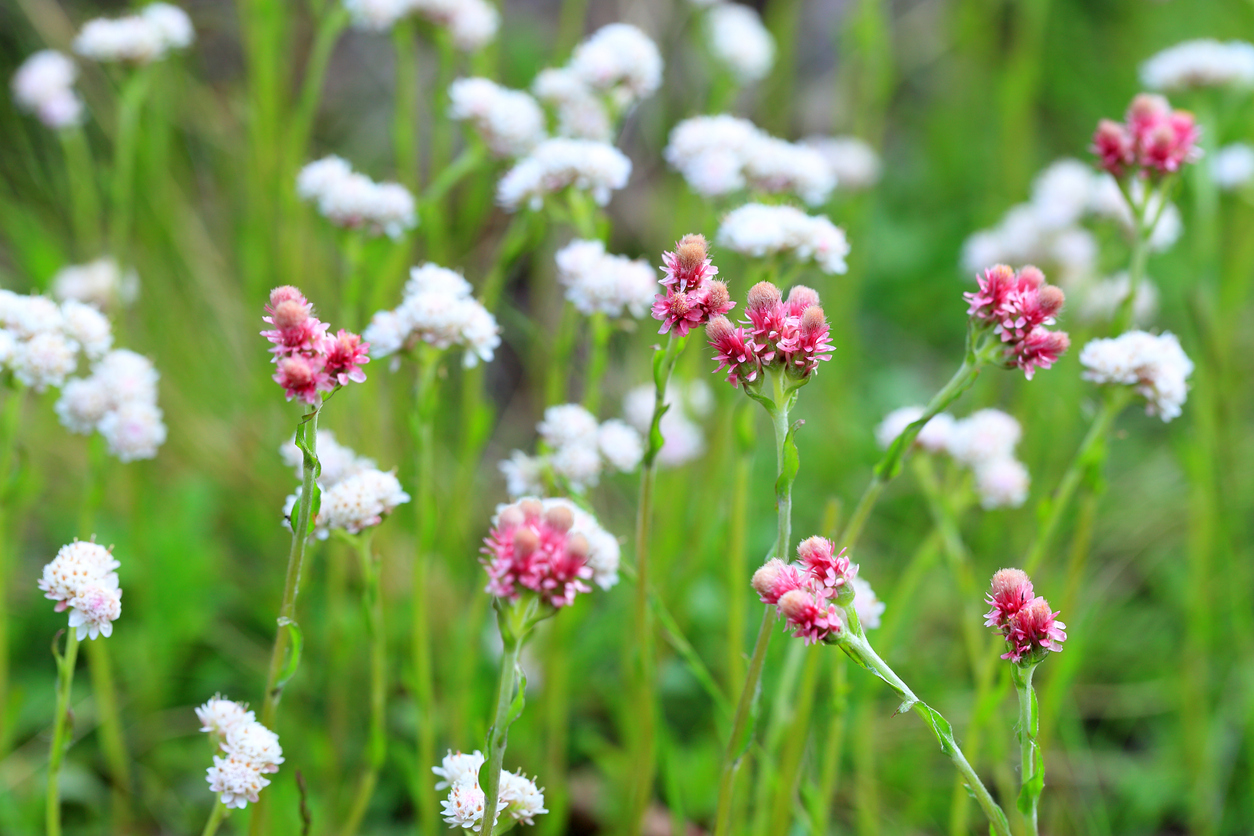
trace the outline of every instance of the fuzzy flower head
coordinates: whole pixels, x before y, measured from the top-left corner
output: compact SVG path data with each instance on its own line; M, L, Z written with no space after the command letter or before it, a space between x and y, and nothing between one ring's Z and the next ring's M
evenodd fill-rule
M230 731L238 727L256 722L255 714L247 708L245 704L228 699L216 693L215 696L196 708L195 713L201 724L200 731L214 735L219 738L224 739Z
M23 63L14 76L11 84L15 101L20 108L36 115L45 126L54 129L66 128L79 123L82 117L83 103L73 87L77 74L77 68L69 57L55 50L43 50L33 54Z
M117 587L116 570L121 564L113 558L110 550L93 542L76 540L62 547L52 561L45 565L38 587L47 599L57 602L55 612L61 612L72 605L72 601L88 592L92 588L103 585Z
M774 63L776 48L773 37L763 24L761 17L756 10L749 6L736 3L721 3L712 7L707 14L708 45L713 58L741 84L759 81L769 73Z
M394 183L377 183L366 176L355 172L342 158L331 156L306 165L297 176L297 193L303 199L315 203L320 213L335 225L352 229L362 229L372 235L384 234L393 239L398 239L417 224L416 206L412 194L401 185Z
M363 334L374 358L392 356L424 343L442 351L455 346L463 348L463 365L468 368L491 360L500 342L500 330L495 318L472 294L472 287L461 274L432 262L411 269L399 308L377 312Z
M1173 110L1166 98L1155 94L1142 93L1133 98L1122 123L1107 119L1100 120L1094 135L1091 149L1098 159L1099 166L1117 178L1133 173L1143 177L1164 175L1176 172L1185 164L1197 161L1202 154L1198 143L1200 131L1192 114L1182 110Z
M1160 416L1165 423L1179 416L1187 397L1188 386L1187 381L1195 366L1182 349L1176 336L1168 331L1158 336L1135 329L1112 339L1096 339L1086 345L1080 355L1084 379L1101 384L1134 386L1136 392L1146 399L1147 414Z
M504 175L497 185L497 202L511 213L525 204L534 212L542 208L545 198L570 188L589 193L597 205L603 206L609 203L612 192L624 188L631 173L631 161L618 149L603 141L559 137L544 140Z
M734 385L755 383L760 370L772 368L782 370L795 379L806 380L817 370L819 362L829 360L834 349L827 322L816 291L805 286L793 286L787 299L782 298L779 288L769 282L760 282L749 290L742 327L734 327L726 317L717 318L706 332L719 366L715 371L728 370L727 380Z
M786 255L801 263L812 262L827 274L844 274L847 269L846 258L851 250L844 231L822 215L811 216L792 206L748 203L730 212L722 219L717 236L718 244L750 258L769 258Z
M755 572L752 584L763 603L774 605L795 637L801 638L808 644L837 641L847 628L847 616L841 611L855 603L857 566L851 563L845 551L836 552L834 544L825 538L815 536L802 541L797 548L798 563L792 565L774 557ZM878 615L872 593L867 595L868 614L876 620Z
M629 24L613 23L601 28L576 47L568 65L572 73L590 88L606 95L620 108L652 95L661 84L663 62L656 45L643 31Z
M217 696L195 710L203 731L210 733L218 743L222 754L213 758L213 765L208 768L206 777L211 789L228 808L245 808L249 802L256 803L259 799L259 792L271 782L265 775L276 773L284 759L278 736L255 719L255 715L242 704Z
M79 32L73 43L74 52L86 58L101 62L121 62L140 65L163 59L171 52L187 48L194 39L194 31L190 20L183 10L167 3L157 2L145 6L139 13L116 18L98 18L88 21Z
M114 581L90 584L70 601L69 627L77 630L78 639L95 638L100 635L111 637L112 623L120 617L121 607L121 591Z
M350 382L363 382L366 376L360 366L368 362L369 344L356 334L341 329L335 336L327 336L329 326L318 319L311 304L296 287L282 286L271 291L263 320L270 328L259 333L273 344L271 351L276 368L272 379L284 389L288 400L297 399L309 404L315 404L320 396Z
M1141 80L1150 89L1166 91L1221 87L1246 88L1254 87L1254 45L1241 41L1222 42L1212 39L1198 39L1179 43L1156 54L1141 65L1140 72Z
M1056 619L1059 613L1051 610L1046 599L1035 595L1031 582L1026 573L1016 569L1001 569L993 576L990 593L986 597L986 601L991 607L985 622L986 626L994 627L1007 641L1007 652L1001 656L1015 663L1038 664L1050 651L1059 652L1062 648L1061 643L1066 640L1065 625Z
M259 792L271 783L257 766L230 757L214 756L212 766L208 768L206 778L212 792L217 793L223 804L228 808L245 809L249 802L255 803L259 801Z
M1055 324L1055 315L1062 307L1065 297L1062 289L1046 284L1044 273L1032 266L1026 266L1017 272L1005 265L995 265L977 276L978 291L963 293L968 305L968 314L976 326L998 336L1003 345L1002 362L1008 367L1021 368L1029 381L1038 368L1049 369L1069 346L1069 336L1064 332L1050 331L1046 326Z
M582 313L589 315L600 313L616 318L628 316L636 318L644 316L652 303L656 286L651 268L645 261L607 253L604 244L598 240L575 240L556 253L556 262L559 282L566 287L566 298Z
M449 750L448 754L443 758L440 766L432 767L432 772L442 779L434 787L438 790L445 789L455 785L470 782L477 782L478 773L486 760L481 751L477 750L471 753L453 752Z
M712 265L706 240L703 236L690 234L677 242L675 252L663 252L663 278L658 282L664 286L664 292L656 294L652 308L652 316L663 323L658 333L668 333L673 328L677 336L684 337L694 328L705 325L713 318L725 314L735 305L731 302L725 283L712 279L719 271Z
M472 755L450 752L433 771L444 780L436 784L436 789L449 789L448 795L442 803L442 817L451 827L477 831L482 829L486 797L478 781L478 774L484 762L482 754L477 751ZM502 771L499 776L498 797L496 816L498 828L505 821L510 828L517 823L533 826L535 817L548 812L544 805L543 790L521 772Z
M544 114L537 102L526 92L505 88L486 78L462 78L453 82L449 89L450 115L455 120L471 122L494 156L500 158L516 158L526 154L546 137Z
M992 607L986 615L985 625L1002 629L1009 625L1013 618L1035 598L1032 582L1026 573L1016 568L1003 568L994 574L991 581L989 593L986 597L986 602Z
M91 305L102 311L106 311L120 304L125 306L134 301L138 293L139 280L134 270L123 270L113 258L104 257L84 264L67 266L61 269L53 276L51 287L53 295L61 301L73 300Z
M592 590L587 583L593 576L593 569L587 565L590 545L586 535L572 531L575 519L569 508L562 506L545 507L538 499L525 499L500 511L483 547L484 565L489 577L486 591L493 596L515 602L526 588L556 609L570 605L578 593Z
M400 505L409 502L411 498L402 488L394 472L386 472L370 467L343 479L325 491L322 497L315 528L319 537L325 539L330 530L342 529L350 534L358 534L364 530L378 525Z

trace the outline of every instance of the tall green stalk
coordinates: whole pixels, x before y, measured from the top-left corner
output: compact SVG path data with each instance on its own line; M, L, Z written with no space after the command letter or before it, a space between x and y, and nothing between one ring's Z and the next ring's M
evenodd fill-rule
M72 725L70 711L71 692L79 642L76 629L70 628L66 635L66 647L64 655L56 654L56 638L54 644L58 673L56 707L49 761L46 800L46 836L61 836L61 821L59 776L65 753L72 735Z
M9 732L7 723L9 691L8 610L8 577L11 547L17 538L11 536L10 526L14 525L18 515L14 514L13 466L16 448L16 438L25 397L25 390L5 386L3 407L0 411L0 757L8 750Z
M728 518L727 603L727 689L729 693L745 678L743 647L746 619L746 597L743 593L748 569L747 537L748 517L748 504L753 466L754 428L755 411L752 404L744 401L733 410L731 432L735 452Z
M1036 663L1013 665L1012 676L1019 699L1019 724L1018 733L1021 751L1021 791L1018 803L1019 808L1024 817L1028 836L1038 836L1038 812L1039 800L1044 783L1042 754L1038 744L1039 728L1039 714L1036 694L1032 682Z
M612 326L606 314L602 312L596 312L588 319L589 347L583 396L583 406L595 416L598 412L603 382L609 358L609 344L612 333Z
M371 553L371 534L367 531L351 538L359 557L362 576L362 605L367 621L370 644L370 685L369 696L370 708L369 741L367 764L359 782L358 789L341 833L345 836L353 836L358 830L374 792L380 772L386 760L387 748L386 719L387 655L383 600L380 581L381 571L380 561Z
M215 796L213 807L200 836L214 836L228 813L226 806L222 803L219 797Z
M392 138L396 169L400 183L415 191L419 181L418 93L418 68L415 23L411 16L398 21L392 31L396 77L392 132Z
M66 167L74 235L74 249L80 259L94 256L99 241L100 221L100 204L95 166L85 133L80 126L71 126L57 132L63 151Z
M129 244L134 212L134 185L140 115L151 86L155 71L151 66L134 71L123 85L118 107L111 193L111 222L109 242L112 255L123 267L128 262Z

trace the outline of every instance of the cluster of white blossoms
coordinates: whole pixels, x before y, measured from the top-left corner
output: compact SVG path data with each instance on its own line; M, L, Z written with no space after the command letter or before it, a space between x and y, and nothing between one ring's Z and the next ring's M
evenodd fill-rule
M103 311L117 305L128 306L137 298L139 287L139 280L135 270L123 270L113 258L103 257L85 264L65 266L52 277L51 289L54 296L60 301L73 300L94 306Z
M611 317L643 317L649 310L657 290L657 281L653 270L646 261L607 253L602 241L576 239L555 254L558 281L566 287L566 298L582 313L589 315L601 313Z
M244 809L249 802L258 803L260 790L271 783L265 775L276 773L284 759L277 734L258 722L246 705L216 695L194 711L201 724L201 731L208 733L222 754L213 756L213 766L208 768L206 778L212 792L217 793L225 807Z
M763 24L760 15L752 7L738 3L717 3L707 11L705 22L711 56L741 84L759 81L769 73L774 63L776 50L774 38Z
M1240 41L1221 42L1213 39L1197 39L1183 42L1156 54L1142 64L1139 76L1147 88L1163 91L1178 91L1193 88L1228 87L1254 87L1254 45Z
M461 274L432 263L412 268L398 308L376 312L363 334L363 339L370 344L370 355L376 359L394 355L423 341L441 351L456 345L464 348L463 362L466 367L474 367L479 361L490 362L500 342L500 330L495 318L481 303L472 297L472 287Z
M1113 320L1130 290L1130 277L1124 272L1110 277L1085 284L1077 306L1077 312L1080 319L1091 322L1107 322ZM1132 308L1132 322L1137 323L1147 323L1153 319L1158 309L1159 297L1157 288L1148 277L1144 277L1138 285Z
M447 30L455 46L463 51L473 51L481 48L494 39L499 27L499 13L494 5L486 0L343 0L354 26L376 32L391 29L401 18L414 15Z
M438 790L449 789L448 797L442 802L444 820L452 827L480 831L486 802L485 794L479 785L478 774L485 761L481 752L477 750L472 753L450 752L443 758L440 766L432 767L432 771L441 779L434 787ZM522 773L501 771L497 812L497 827L501 829L502 823L534 825L534 817L548 812L544 805L543 790Z
M878 182L881 172L881 163L879 155L867 142L852 136L814 136L803 139L802 143L817 150L825 159L835 175L838 189L853 191L868 189Z
M1210 162L1212 177L1219 188L1229 191L1238 189L1254 181L1254 147L1245 143L1234 143L1223 147L1214 154Z
M331 430L319 430L317 437L317 455L321 467L317 482L321 492L321 499L314 523L314 535L326 540L335 529L355 534L379 524L400 505L409 502L411 498L403 489L394 472L379 470L374 461L357 455L353 450L337 442ZM303 477L303 453L292 439L280 447L280 454L286 464L295 469L298 479ZM301 487L287 498L284 509L285 526L291 528L291 515L299 500Z
M82 117L83 103L73 86L78 74L77 68L69 57L55 50L45 49L31 55L19 68L13 77L11 83L14 99L20 108L34 114L45 126L55 129L65 128L79 123Z
M102 357L112 345L112 333L108 320L95 308L73 300L58 304L49 298L38 295L22 295L0 288L0 367L13 373L14 377L23 384L41 392L49 386L59 387L77 369L81 352L91 361Z
M86 58L102 62L126 62L136 64L145 64L164 58L172 51L184 49L194 41L194 32L190 19L180 8L166 3L156 2L143 7L138 13L117 18L98 18L88 21L79 32L72 43L74 52Z
M664 400L671 406L662 416L659 428L664 440L657 457L658 465L675 468L699 457L705 453L705 439L701 423L713 410L713 393L704 381L696 380L685 383L672 383L668 385ZM624 419L646 439L650 431L655 397L655 387L651 382L634 388L625 395L623 401Z
M958 463L971 469L975 478L975 487L984 508L1019 507L1026 501L1030 480L1026 467L1014 457L1014 452L1022 433L1019 421L997 409L982 409L963 419L957 420L947 413L936 414L922 429L914 441L917 447L930 453L947 453ZM907 406L889 413L876 429L876 438L881 447L886 448L912 423L923 416L925 409L920 406Z
M111 550L92 542L75 541L63 546L51 562L45 565L38 587L46 598L57 602L55 612L61 612L70 607L68 626L76 631L78 641L112 635L112 623L120 616L122 594L116 570L121 565L112 557Z
M412 194L398 183L377 183L365 175L353 171L349 163L338 156L332 155L306 165L297 175L297 192L302 199L316 203L319 212L334 224L348 228L362 228L373 234L385 234L395 239L417 224L415 201Z
M1180 415L1187 396L1187 380L1195 366L1182 349L1176 336L1167 331L1159 336L1135 329L1114 338L1091 340L1080 353L1084 379L1101 384L1130 385L1147 400L1147 414L1160 416L1165 423Z
M609 202L612 192L625 186L632 170L631 161L619 150L608 143L591 140L557 137L543 141L500 179L497 189L497 202L508 211L514 211L524 204L534 211L542 208L545 197L570 187L589 192L596 203L603 206Z
M845 233L825 216L811 216L793 206L749 203L728 213L720 224L716 239L719 244L742 255L759 258L787 253L799 261L812 261L823 271L830 274L844 274L847 269L846 258L850 249Z
M85 434L97 431L104 437L110 453L123 462L154 458L167 436L162 411L157 404L157 383L160 376L148 358L127 349L114 349L93 364L91 374L84 378L72 378L65 382L55 408L60 421L71 432Z
M548 407L536 428L543 446L539 455L531 456L520 450L513 451L510 457L500 462L499 467L507 482L507 490L512 498L545 493L545 476L550 474L565 481L573 491L580 492L597 484L602 473L607 467L619 472L630 472L639 465L644 451L640 433L622 420L612 419L599 423L593 414L579 404L565 404Z
M525 155L546 138L545 117L542 109L532 96L523 91L508 89L486 78L474 77L455 80L449 87L450 111L451 118L472 123L494 156L502 158L513 158Z
M837 176L823 153L810 146L773 137L758 128L748 120L724 114L710 116L698 116L681 121L672 129L664 154L666 161L680 172L692 189L703 196L719 196L746 190L773 193L794 193L813 206L825 202L837 184Z

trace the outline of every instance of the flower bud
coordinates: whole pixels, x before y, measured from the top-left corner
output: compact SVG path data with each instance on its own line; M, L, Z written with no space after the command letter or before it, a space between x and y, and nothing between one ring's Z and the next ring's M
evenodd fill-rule
M1062 306L1065 299L1065 295L1061 288L1053 285L1047 285L1040 288L1038 299L1041 310L1047 314L1051 315L1057 312Z
M747 292L747 310L754 310L768 309L780 305L782 301L781 293L778 287L770 282L764 281L756 284Z
M569 537L567 544L567 552L574 557L581 559L586 559L589 553L590 545L586 537L580 533L575 533Z
M524 499L518 503L516 507L522 512L525 518L532 519L540 517L543 512L543 505L539 500L533 499Z
M801 285L796 285L791 288L787 298L787 302L796 315L810 306L816 306L820 304L819 295L817 291L807 286Z
M1040 288L1045 284L1046 280L1044 273L1037 267L1033 265L1025 265L1020 270L1018 276L1020 283L1024 286L1032 288Z
M299 327L309 318L309 310L308 305L295 299L285 299L273 307L272 323L277 329L287 330Z
M702 234L687 234L676 244L676 256L680 267L686 272L693 271L701 267L708 256L708 243Z
M568 508L560 506L556 506L549 509L544 515L544 521L552 528L563 532L569 531L575 521L573 515Z
M270 294L269 301L270 308L276 308L284 302L291 301L296 301L303 305L308 303L299 289L293 286L285 285L273 289Z
M300 389L313 385L315 372L309 360L300 355L281 358L277 365L277 373L283 378L285 386L290 389Z
M731 308L731 302L729 292L725 283L721 281L715 280L710 282L708 295L706 305L710 311L725 311Z
M539 538L537 534L529 528L519 528L514 533L512 540L516 556L520 558L524 558L534 553L539 546Z
M816 304L806 308L802 316L801 325L801 329L804 334L810 334L825 327L827 323L823 309Z
M720 315L711 319L706 327L706 334L708 340L712 345L730 336L734 333L735 329L730 320L725 316Z
M802 589L793 589L783 594L778 600L778 606L781 613L789 621L797 623L807 621L816 608L815 600L810 593Z
M525 522L525 515L517 506L509 506L500 512L498 519L499 528L506 529L515 528L521 525Z

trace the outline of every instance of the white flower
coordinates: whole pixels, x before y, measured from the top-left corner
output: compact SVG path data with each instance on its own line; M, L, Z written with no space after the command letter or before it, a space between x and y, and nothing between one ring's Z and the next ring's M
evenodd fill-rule
M549 456L548 462L555 474L567 480L572 490L580 492L597 484L602 466L601 454L596 444L575 443L560 447Z
M230 758L251 764L264 773L276 773L284 761L278 735L260 723L255 721L235 724L227 729L222 748Z
M1023 464L1009 455L978 463L974 470L976 491L980 495L982 507L986 509L992 509L1004 507L1020 507L1027 499L1030 479L1027 469Z
M538 73L532 84L532 91L538 99L557 108L557 132L559 136L607 142L611 140L613 131L610 116L600 97L569 69L548 68Z
M317 521L318 537L325 539L331 529L342 529L354 535L369 527L377 525L398 506L410 501L410 497L402 488L395 474L371 468L361 471L338 482L323 493Z
M644 454L643 441L639 432L627 423L617 419L610 419L601 424L597 438L601 454L610 465L620 472L630 472L638 467Z
M157 30L168 49L182 49L188 47L194 40L194 30L190 19L182 9L164 2L155 2L141 8L141 17Z
M498 468L506 480L507 492L511 498L515 498L528 495L538 495L544 493L543 475L546 464L545 459L529 455L520 450L514 450L508 459L499 462Z
M505 88L486 78L466 78L455 80L449 88L450 116L456 120L468 120L472 122L494 155L498 157L518 157L526 154L546 137L543 111L532 97L525 92Z
M707 21L710 49L714 58L731 72L741 84L760 80L770 72L775 56L775 45L773 37L764 26L758 13L751 7L737 3L728 3L714 6L708 14Z
M156 385L159 379L159 374L149 359L133 351L125 349L116 349L107 353L94 367L92 376L101 380L109 392L114 407L126 402L139 401L155 403L157 395Z
M201 725L200 731L213 734L223 739L231 731L240 726L256 722L254 713L247 709L246 705L220 696L216 695L194 710Z
M701 427L691 419L689 415L702 416L705 412L705 399L709 389L702 384L698 387L690 387L684 390L674 386L668 388L665 399L672 406L662 416L659 427L664 442L657 458L658 464L667 467L675 467L700 457L705 452L704 437ZM623 411L625 420L645 437L650 432L655 395L653 384L644 384L629 391L624 398Z
M304 200L316 200L323 194L333 188L336 183L348 177L352 172L350 164L340 157L331 155L305 165L297 175L297 193Z
M1212 176L1217 185L1224 190L1235 190L1250 183L1254 178L1254 147L1244 143L1234 143L1219 149L1213 156L1210 162L1212 169Z
M642 99L654 93L661 83L663 61L655 43L637 27L623 23L613 23L601 28L575 48L568 68L589 87L610 94L620 107Z
M1056 161L1039 174L1033 183L1031 203L1039 223L1047 229L1057 230L1069 227L1081 220L1087 209L1096 185L1096 177L1091 166L1074 159L1066 158Z
M544 806L543 791L530 779L521 773L502 771L500 776L499 797L505 804L504 812L515 820L526 825L534 825L534 816L549 812Z
M92 360L100 359L111 348L113 337L109 320L95 307L73 300L66 300L61 306L64 333L79 344L88 358Z
M82 265L71 265L63 268L54 275L51 286L53 294L60 301L74 300L95 306L101 310L106 310L117 302L127 306L133 302L138 292L138 277L133 270L123 271L112 258L105 257Z
M1177 338L1169 331L1157 336L1141 331L1131 331L1112 339L1097 339L1088 343L1081 352L1080 361L1085 368L1084 379L1103 384L1117 384L1130 385L1147 400L1147 414L1158 415L1166 422L1178 417L1187 398L1187 380L1193 370L1193 363L1183 351Z
M491 41L495 36L499 26L499 14L494 6L485 0L407 0L410 8L434 24L448 29L456 47L464 51L477 50Z
M117 588L116 577L111 583L103 582L90 584L69 602L71 609L68 623L70 628L76 629L78 640L95 639L100 635L111 636L112 624L120 615L120 604L121 590Z
M99 585L116 588L118 583L115 571L120 565L112 556L110 550L95 543L76 540L72 543L62 547L52 561L45 565L37 587L45 593L45 598L58 602L56 612L63 611L71 602L92 587Z
M416 206L412 194L401 185L394 183L377 183L366 176L352 171L344 160L333 156L306 165L297 175L297 192L303 199L316 202L319 212L334 224L349 228L363 228L372 234L385 234L395 240L417 224Z
M218 793L222 802L226 807L242 809L250 802L256 803L259 799L259 791L271 783L257 766L251 763L230 757L214 756L213 761L214 765L207 770L207 779L213 792Z
M608 204L612 191L625 187L631 171L631 162L622 152L608 143L561 137L545 140L500 179L497 189L497 201L510 212L525 203L535 211L543 205L544 197L570 187L589 192L598 205Z
M77 69L69 57L55 50L42 50L31 55L20 67L12 80L13 93L18 106L33 113L48 127L57 129L71 126L79 122L82 115L82 102L72 86L77 76Z
M58 332L62 329L63 321L59 306L53 300L37 295L20 295L5 291L0 291L0 321L19 338L30 338L40 334Z
M751 145L743 161L745 179L750 189L774 193L792 192L812 206L825 202L836 185L836 175L822 154L811 147L760 134Z
M186 48L194 38L193 26L184 12L176 7L163 3L154 3L135 14L114 19L98 18L87 22L74 40L73 48L76 53L93 60L104 62L116 62L121 61L141 64L164 58L170 51Z
M880 626L882 615L886 608L886 604L877 597L870 584L859 575L855 574L852 579L852 583L855 594L854 601L854 608L861 626L865 629L875 629Z
M920 406L907 406L895 410L887 415L876 428L876 440L881 448L887 449L909 425L923 416L925 409ZM947 449L951 432L955 423L953 417L947 413L940 413L927 422L914 440L916 444L933 453L942 451Z
M167 431L162 419L162 412L155 404L139 400L122 403L116 410L108 412L99 422L98 429L107 442L109 452L123 462L154 458L167 436Z
M476 782L478 774L486 759L478 749L471 753L453 752L449 750L448 754L443 758L440 766L432 767L432 772L442 779L435 786L436 791L463 783Z
M813 261L826 273L844 273L847 269L845 258L849 251L849 245L843 231L824 216L810 216L792 206L749 203L725 215L718 231L717 239L720 244L743 255L760 258L787 252L800 261Z
M602 241L576 239L555 254L559 282L567 287L566 298L581 312L589 315L600 312L612 317L632 316L638 318L644 316L651 304L657 289L657 282L653 271L647 262L606 253Z
M543 441L555 449L576 445L586 445L595 448L597 442L598 424L597 420L587 409L577 404L565 404L548 407L541 422L536 427Z
M1081 287L1078 308L1078 314L1081 319L1088 321L1111 321L1129 293L1130 279L1126 272ZM1158 308L1158 292L1156 286L1146 277L1138 285L1136 297L1133 303L1132 319L1134 323L1145 323L1152 319Z
M1211 39L1198 39L1183 42L1160 52L1148 59L1140 68L1141 81L1150 89L1172 91L1188 88L1229 86L1238 87L1254 87L1254 45L1240 41L1221 42Z
M62 388L60 397L55 405L55 410L62 425L72 432L86 435L94 431L101 420L114 406L113 399L104 381L100 377L94 376L87 378L73 378L67 381Z
M60 387L68 376L77 368L79 345L59 332L42 332L17 345L11 361L15 378L40 393L50 385Z
M354 26L363 29L379 32L389 30L402 17L412 11L411 0L344 0L344 7L348 12Z
M499 328L495 319L480 303L470 297L471 286L461 275L449 269L430 263L412 269L400 307L394 310L377 312L362 337L371 344L371 356L377 359L397 352L412 342L424 341L439 349L446 349L454 345L466 347L462 362L468 367L491 360L500 341Z
M1012 457L1014 449L1021 437L1021 428L1018 421L1006 413L996 409L982 409L965 418L955 422L951 431L948 448L950 455L962 464L974 468L985 462Z
M878 182L881 171L880 157L870 144L858 138L850 136L826 137L808 137L802 142L816 150L821 154L836 177L836 187L845 190L863 190L871 187Z
M486 802L485 794L477 782L466 782L453 784L446 799L442 803L444 821L452 827L467 829L480 830ZM498 812L505 804L502 798L498 804Z

